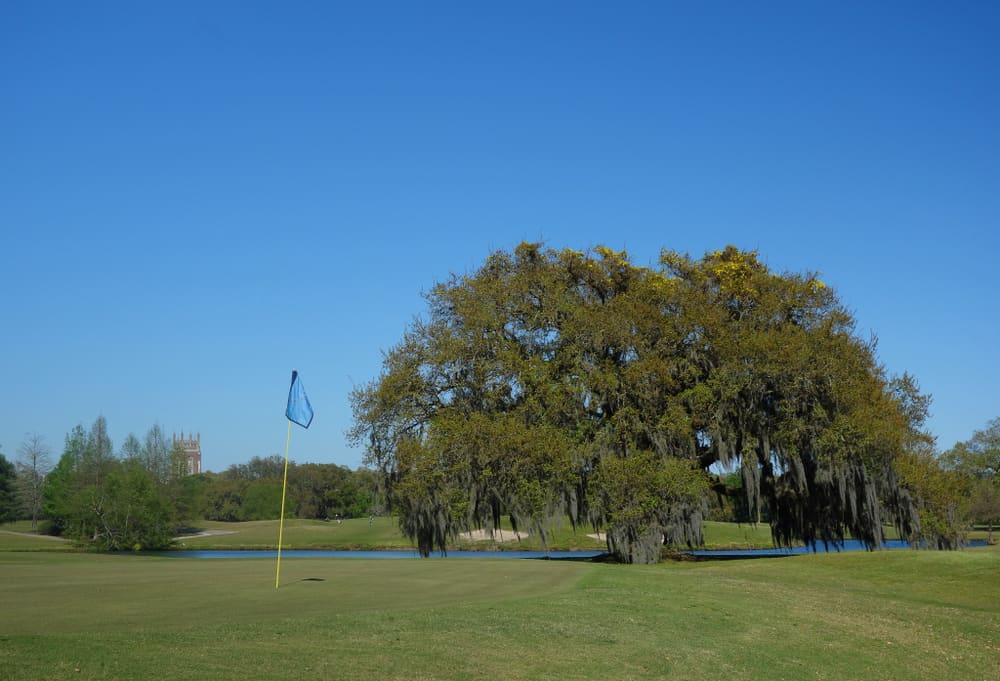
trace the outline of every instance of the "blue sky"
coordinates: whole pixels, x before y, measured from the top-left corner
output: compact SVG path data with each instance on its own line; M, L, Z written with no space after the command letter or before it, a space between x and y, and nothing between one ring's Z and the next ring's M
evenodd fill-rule
M473 270L492 251L527 240L583 249L601 244L628 250L636 264L653 264L663 246L697 256L730 243L757 251L774 270L819 272L857 316L860 333L878 335L880 358L891 373L911 372L934 400L930 428L946 448L1000 414L996 279L1000 266L1000 11L991 3L579 3L52 3L14 0L0 5L0 438L0 451L11 459L28 432L43 435L57 458L68 430L104 414L116 445L158 422L167 432L200 431L207 470L285 450L284 408L291 368L299 369L317 416L308 431L294 430L290 455L296 460L360 465L362 453L346 446L350 388L378 376L382 355L424 309L421 293L449 275Z

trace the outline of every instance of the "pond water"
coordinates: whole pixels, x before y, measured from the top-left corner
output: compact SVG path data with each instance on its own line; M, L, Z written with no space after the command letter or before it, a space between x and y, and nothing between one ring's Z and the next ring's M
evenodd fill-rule
M692 550L685 553L699 557L736 558L751 557L766 557L807 554L813 552L813 548L803 546L799 547L760 549L706 550ZM822 553L848 551L859 551L866 550L865 544L858 540L846 540L841 544L832 543L828 544L816 543L815 553ZM882 548L888 550L910 548L907 542L899 540L890 540L883 543Z
M819 541L813 549L807 546L788 548L730 550L698 550L686 551L685 553L698 557L725 558L741 558L770 557L816 553L824 553L867 550L864 544L859 540L846 540L841 543L833 543L825 544ZM881 545L883 550L911 549L910 544L903 540L887 540ZM966 547L983 546L987 545L985 541L978 540L965 543Z

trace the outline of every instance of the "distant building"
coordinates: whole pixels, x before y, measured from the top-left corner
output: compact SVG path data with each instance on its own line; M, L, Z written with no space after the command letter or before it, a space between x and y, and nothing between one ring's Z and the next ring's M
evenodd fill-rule
M200 445L200 433L197 433L193 438L190 432L185 440L183 431L178 438L176 432L173 436L173 443L175 448L179 445L182 449L187 462L187 470L188 474L197 474L201 472L202 468L202 455Z

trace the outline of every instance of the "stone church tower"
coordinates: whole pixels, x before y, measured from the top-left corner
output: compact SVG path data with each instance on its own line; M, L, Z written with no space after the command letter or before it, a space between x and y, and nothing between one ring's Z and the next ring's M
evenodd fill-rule
M194 437L189 433L185 440L183 431L178 438L176 432L173 436L173 443L175 448L179 445L183 450L187 463L187 471L188 475L201 473L202 467L202 457L200 445L200 432Z

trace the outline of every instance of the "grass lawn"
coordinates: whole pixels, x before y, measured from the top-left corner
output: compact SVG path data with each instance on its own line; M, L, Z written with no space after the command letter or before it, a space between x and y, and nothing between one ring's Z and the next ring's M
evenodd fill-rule
M367 518L347 519L342 522L293 519L285 519L284 548L360 550L398 549L413 550L414 544L401 534L395 518L378 517L371 524ZM202 536L185 536L177 541L176 548L193 549L273 549L277 546L278 522L273 520L234 523L201 520L196 529L210 533ZM568 521L548 534L545 546L537 535L521 534L519 540L509 541L515 535L507 523L494 540L472 540L461 536L451 548L463 550L541 550L547 547L552 550L600 550L606 547L605 542L589 535L594 531L588 527L573 529ZM705 547L711 549L734 548L769 548L773 546L769 527L710 521L704 524ZM0 550L73 550L72 543L48 537L31 535L28 521L0 525ZM986 531L970 533L969 539L985 539ZM896 537L894 529L887 528L887 537ZM500 542L500 533L506 541Z
M46 551L73 550L74 546L71 542L42 534L36 534L32 532L30 521L18 521L0 524L0 550L13 550L24 551L41 550Z
M293 519L285 519L283 547L287 548L308 549L384 549L388 548L413 549L414 544L400 533L396 518L378 517L370 524L368 518L348 519L342 522ZM234 523L203 521L198 524L199 529L213 533L208 536L181 539L184 549L203 549L276 548L278 535L278 521L261 521ZM585 549L591 550L605 548L605 542L588 537L582 529L574 532L567 522L566 526L556 529L547 541L549 548L562 550ZM522 540L504 542L459 540L453 548L464 549L475 548L533 550L543 548L541 540L537 537L522 534ZM513 534L508 525L503 531L504 538L509 539Z
M294 519L285 519L284 549L334 549L347 550L414 549L414 544L400 533L396 518L379 517L370 522L367 518L347 519L342 522ZM198 523L197 530L208 533L201 536L184 536L177 541L175 548L188 549L276 549L278 534L278 521L224 522L202 520ZM548 534L545 545L537 535L521 534L520 539L510 540L515 536L509 525L505 525L493 540L471 539L461 536L451 548L461 550L561 550L601 550L607 547L605 542L591 535L594 531L588 527L573 529L568 521ZM705 549L773 548L770 529L766 524L756 526L710 521L704 524ZM0 550L74 550L72 543L49 537L32 534L28 520L0 525ZM986 531L969 532L969 539L986 539ZM897 537L894 529L886 528L888 538Z
M395 518L379 517L370 525L368 519L348 519L341 523L310 520L286 519L284 530L284 547L302 549L382 549L389 548L412 549L413 543L401 534ZM208 536L186 537L179 542L179 548L196 549L252 549L275 548L277 544L278 521L259 521L236 523L201 521L197 528L212 533ZM770 530L765 524L756 527L731 523L706 522L704 531L707 548L770 548L772 544ZM606 547L605 542L589 536L592 530L588 528L578 528L574 531L567 521L563 526L555 528L546 541L548 548L555 550L599 550ZM539 537L522 534L520 541L476 541L460 538L453 548L460 549L487 549L540 550L544 548ZM503 537L508 540L514 535L508 524L502 530Z
M200 560L150 556L0 551L0 679L409 679L1000 679L1000 550L994 547L954 552L905 551L811 555L786 558L632 566L584 562L478 559L381 560L283 559L281 589L275 592L273 559Z
M739 548L774 548L769 525L764 524L754 525L706 521L704 525L703 533L705 542L705 548L710 549Z

